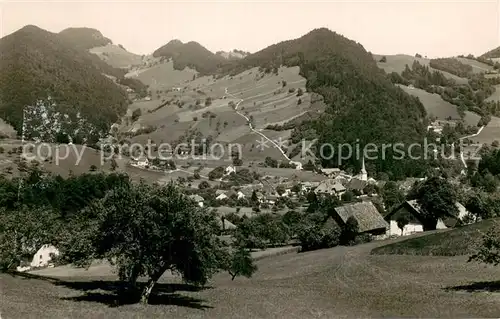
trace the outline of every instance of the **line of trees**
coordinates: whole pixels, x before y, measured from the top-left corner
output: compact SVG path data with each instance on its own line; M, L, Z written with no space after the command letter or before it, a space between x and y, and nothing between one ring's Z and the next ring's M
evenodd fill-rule
M80 267L89 267L93 259L107 259L117 270L123 289L121 293L146 303L158 279L168 270L179 273L185 281L203 286L211 276L219 271L228 271L233 278L238 275L251 276L256 269L248 249L229 245L219 239L220 221L214 213L199 207L176 185L171 183L165 186L132 183L126 174L85 174L65 179L42 171L36 164L25 169L21 178L8 179L0 177L0 201L2 209L0 216L0 268L5 271L15 269L23 259L32 257L35 251L44 244L54 244L60 251L59 262L70 263ZM146 276L149 282L141 292L138 288L137 281L140 276Z

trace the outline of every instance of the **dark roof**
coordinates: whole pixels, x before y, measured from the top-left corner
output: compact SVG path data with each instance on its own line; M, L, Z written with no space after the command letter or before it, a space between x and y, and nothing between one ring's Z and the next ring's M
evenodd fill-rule
M385 229L389 226L372 202L368 201L343 206L335 208L336 213L339 216L343 223L347 223L348 218L352 216L358 222L359 232L366 232L376 230Z
M347 189L354 190L352 189L362 191L367 185L368 184L367 181L364 181L357 178L352 178L346 186Z
M391 212L383 218L387 221L391 219L397 218L397 214L401 211L401 208L406 208L412 215L417 221L421 222L421 218L422 212L421 208L417 201L418 200L409 200L411 201L406 201L396 208ZM450 214L450 215L442 219L443 223L448 227L455 227L459 221L458 218ZM457 205L461 204L457 202Z

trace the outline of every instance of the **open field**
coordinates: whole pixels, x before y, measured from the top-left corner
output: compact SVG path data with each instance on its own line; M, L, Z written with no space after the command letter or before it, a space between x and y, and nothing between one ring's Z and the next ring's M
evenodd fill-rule
M480 134L472 138L473 142L482 144L487 143L485 144L490 144L496 140L500 141L500 118L496 117L492 117L491 120L486 127L482 130Z
M396 55L385 55L387 60L385 63L379 61L383 55L373 55L374 59L377 61L377 65L381 68L387 73L395 72L400 73L404 70L406 65L407 65L411 68L414 61L418 61L420 64L425 65L429 67L430 59L424 58L417 58L413 56L401 54ZM469 81L465 78L462 78L447 72L435 69L428 67L432 70L437 71L442 73L446 78L455 80L458 84L465 84Z
M312 112L317 113L324 110L324 103L311 103L311 96L305 90L306 79L300 76L298 67L287 68L283 67L278 70L278 74L262 74L256 67L234 76L226 76L219 79L207 76L193 78L194 73L190 70L178 71L173 69L172 62L166 62L138 72L137 78L151 86L151 101L137 101L129 106L128 116L139 107L143 114L133 123L123 123L120 128L122 132L133 131L143 127L154 127L155 131L133 137L133 142L144 143L149 139L159 142L175 142L189 131L198 133L205 138L211 136L216 143L239 143L243 150L244 161L257 161L269 156L278 159L284 159L279 150L271 146L261 151L256 149L256 142L262 138L248 127L247 119L233 110L230 104L238 105L238 111L250 119L254 128L274 140L289 139L291 131L278 132L264 130L269 125L280 125ZM171 101L169 105L161 107L162 101ZM304 92L301 96L297 96L298 88ZM207 98L211 98L211 103L206 103ZM134 71L127 75L134 77ZM173 90L176 86L181 91Z
M257 263L259 270L251 279L237 278L232 282L227 274L217 274L204 290L180 283L178 279L165 276L157 287L157 294L151 298L152 305L144 306L136 304L115 306L116 298L113 294L115 276L104 271L98 276L81 275L50 280L28 279L6 275L1 276L3 298L0 299L2 318L18 318L22 317L39 318L106 318L110 317L135 318L171 317L176 318L348 318L375 317L443 317L447 318L500 317L500 285L498 281L498 269L467 262L465 257L377 256L368 254L372 249L387 242L374 242L354 247L343 247L296 254L289 254L261 259Z
M473 69L473 73L484 73L489 71L493 71L494 69L493 67L484 63L474 60L466 58L462 58L458 57L456 59L463 63L464 64L470 65Z
M437 94L428 93L424 90L416 88L412 88L402 85L397 85L400 87L406 92L411 95L418 97L424 106L426 110L429 117L434 116L441 120L447 120L451 118L451 120L459 120L460 118L457 110L457 106L445 101ZM464 120L467 125L476 126L480 119L480 116L476 114L466 110Z
M500 101L500 85L495 85L495 91L491 96L486 99L486 101Z
M128 52L117 45L111 44L107 44L106 46L98 47L93 48L89 50L91 54L92 53L97 55L104 61L116 68L129 68L130 66L141 65L142 63L142 57L136 54Z
M482 222L458 228L451 230L439 231L433 234L416 238L400 241L396 243L374 249L371 253L380 255L387 254L413 255L436 256L449 256L468 255L473 253L482 239L482 234L495 225L500 224L500 219L491 219Z
M179 85L187 81L191 81L193 77L197 72L193 70L188 68L182 71L173 69L173 62L169 61L164 63L153 66L149 68L142 69L137 72L133 71L125 75L126 77L135 78L139 80L145 84L150 86L153 90L161 89L165 89L169 88L173 85Z

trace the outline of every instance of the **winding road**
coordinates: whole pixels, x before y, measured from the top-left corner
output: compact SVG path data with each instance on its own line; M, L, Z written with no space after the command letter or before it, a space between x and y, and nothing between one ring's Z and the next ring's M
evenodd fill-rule
M289 161L289 162L297 165L302 163L293 162L286 154L278 144L269 138L264 134L258 130L254 128L250 120L247 116L240 112L238 110L239 105L244 101L244 99L240 99L236 104L234 109L236 113L242 117L246 120L251 131L259 135L263 138L269 142L275 147L278 149L285 159ZM227 86L225 89L225 94L233 98L238 99L234 94L228 92Z
M462 146L462 142L465 138L466 139L477 136L478 135L481 133L485 126L481 126L475 134L473 134L463 137L459 139L460 143L460 146ZM460 153L460 157L463 164L465 168L466 169L467 169L467 165L464 157L464 153L462 148L461 147ZM462 171L463 173L465 172L463 171Z

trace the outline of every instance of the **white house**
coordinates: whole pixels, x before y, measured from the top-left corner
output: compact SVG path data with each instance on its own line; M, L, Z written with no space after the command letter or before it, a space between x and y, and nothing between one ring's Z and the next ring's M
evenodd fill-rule
M144 167L149 166L149 161L147 157L142 157L138 159L137 160L136 165L140 167Z
M243 192L239 191L235 194L237 195L237 199L241 199L246 197L246 196Z
M226 167L225 170L225 174L228 175L232 173L236 173L236 168L232 165L230 165Z
M315 188L314 192L318 195L335 195L339 197L343 194L345 193L346 189L342 184L338 182L334 179L328 179L319 183L319 184L317 188Z
M420 215L420 208L415 199L410 201L407 201L402 204L392 212L386 215L385 218L389 223L389 228L386 235L391 236L405 236L424 231L423 226L419 219ZM436 229L444 229L455 226L460 218L460 215L465 216L463 210L467 210L461 204L457 202L456 205L459 210L459 218L449 217L444 219L439 219L436 226ZM397 221L399 216L406 216L410 222L401 230L398 225Z
M199 207L203 207L204 205L204 198L200 196L195 194L196 195L192 195L188 197L193 200L197 203Z
M51 245L45 244L47 245L44 245L36 252L30 265L32 267L44 267L48 265L52 258L52 254L56 256L60 254L57 248Z
M303 166L301 162L295 161L290 161L289 164L294 165L295 165L295 169L298 170L302 170L303 168Z
M226 191L222 190L217 190L216 193L216 200L223 200L229 198L229 196L228 196Z
M150 96L146 96L148 97L145 97L146 102L147 101L151 101L151 97Z

